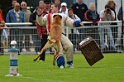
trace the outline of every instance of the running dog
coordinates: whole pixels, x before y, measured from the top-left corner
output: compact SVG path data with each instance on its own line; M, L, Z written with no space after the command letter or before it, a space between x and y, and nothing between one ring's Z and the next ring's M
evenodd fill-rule
M61 45L60 41L62 34L62 30L61 23L62 17L59 15L55 15L54 14L53 19L50 30L49 34L50 38L48 38L48 40L44 47L41 49L40 54L32 61L35 61L42 55L43 51L44 51L49 48L52 47L54 47L55 51L56 51L54 56L53 65L55 65L55 55L59 54L60 50L60 43Z

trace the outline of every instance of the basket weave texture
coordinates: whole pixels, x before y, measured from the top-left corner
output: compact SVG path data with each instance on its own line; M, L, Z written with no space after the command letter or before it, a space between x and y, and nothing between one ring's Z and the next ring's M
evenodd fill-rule
M84 56L89 64L91 66L100 60L104 58L103 54L102 54L101 50L98 45L92 37L89 36L83 40L82 41L78 43L78 46Z

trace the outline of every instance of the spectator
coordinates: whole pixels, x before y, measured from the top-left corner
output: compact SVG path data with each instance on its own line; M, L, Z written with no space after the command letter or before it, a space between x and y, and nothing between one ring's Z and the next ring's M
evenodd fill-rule
M116 21L116 10L115 12L116 5L114 1L113 0L109 0L107 4L114 13L115 15L114 19L115 18Z
M54 0L54 4L55 4L59 5L59 9L60 11L60 0Z
M123 20L123 15L122 10L122 6L121 6L118 13L117 18L118 16L118 20Z
M42 9L44 9L44 1L39 1L39 7Z
M114 19L115 17L114 21L116 21L116 10L115 12L116 5L114 1L113 0L109 0L107 4L114 13L115 15ZM117 27L113 26L115 27L111 27L113 37L114 41L115 41L117 37L118 27L116 26ZM117 25L117 23L111 23L111 25Z
M41 40L41 50L43 48L47 41L47 30L45 26L41 26L36 23L37 31L38 35ZM44 9L40 8L39 7L37 11L41 11L43 16L49 13L51 13L51 0L44 0ZM40 57L39 60L41 61L45 61L45 52L47 51L44 51ZM52 53L52 50L51 51Z
M62 14L68 15L68 10L66 2L62 2L59 10L59 13L64 13ZM68 30L68 33L71 29L69 27L67 31L66 27L64 30L66 33Z
M25 41L24 39L26 51L30 51L30 37L31 31L28 29L24 29L23 34L24 32L24 35L25 39L24 37ZM31 11L27 9L27 3L24 1L22 1L21 4L21 10L22 10L24 14L25 22L29 22L29 18L31 13Z
M8 8L7 11L5 12L8 12L10 10L14 8L14 4L17 3L17 0L12 0L11 5L12 3L11 7ZM5 17L6 18L7 13L6 13Z
M92 22L93 23L89 24L90 26L93 25L97 25L100 19L99 15L95 9L95 4L91 2L90 5L90 9L86 11L85 16L86 21ZM98 29L96 28L86 28L86 36L90 36L95 39L98 44L99 42L99 38L98 35L99 37L98 33Z
M74 10L74 14L75 14L82 20L80 21L85 21L85 16L84 15L85 13L88 9L87 5L84 3L83 4L83 0L76 0L79 2L77 2L72 5L72 9ZM79 29L80 36L79 34L80 37L78 38L83 39L85 38L85 34L83 33L85 33L85 29L83 28L81 29ZM86 25L85 23L84 25Z
M73 19L76 20L80 20L80 19L77 15L73 13L73 9L71 8L69 9L68 10L68 16ZM71 28L71 33L73 33L78 34L78 30L75 29L77 28L73 28L72 30Z
M52 1L50 0L44 0L45 5L44 3L44 9L43 13L46 14L44 13L48 14L46 13L51 13L51 7ZM54 53L52 48L50 48L50 54L53 54Z
M40 47L41 43L40 39L37 34L37 30L34 29L32 33L34 33L32 35L32 39L34 43L34 46L36 54L39 54L40 50ZM29 23L30 22L34 24L31 26L36 26L36 17L37 13L36 12L38 8L36 7L35 11L36 9L36 11L31 14L29 19Z
M21 4L21 10L23 11L25 19L25 22L29 22L29 16L30 18L31 11L27 9L27 3L24 1L22 1Z
M92 22L91 26L92 25L97 25L100 19L99 15L95 9L95 7L94 3L90 3L90 9L86 11L85 16L86 21Z
M32 37L34 44L36 54L39 54L41 49L40 44L41 46L41 40L37 34L38 33L36 29L35 31L34 29ZM36 26L36 17L37 13L36 12L38 8L36 8L30 16L30 17L29 21L33 23L33 26ZM39 1L39 7L43 9L44 9L44 1ZM39 27L39 26L38 25L38 27ZM40 32L39 31L39 33L40 33Z
M51 8L50 10L51 7L51 3L52 4L51 0L44 0L44 8L47 13L50 13L51 12Z
M64 1L63 3L62 1L60 9L60 13L62 13L68 15L68 10L67 5Z
M124 41L121 39L122 35L122 31L123 33L122 27L118 27L118 36L116 42L116 44L115 44L118 50L118 48L123 48L123 45L120 44ZM119 21L123 20L123 17L122 6L121 6L118 13L117 18L118 16L118 20L121 20ZM118 23L121 25L122 25L122 23Z
M111 28L110 27L99 27L98 31L99 30L100 41L101 47L101 49L104 51L108 49L108 47L109 47L110 50L115 51L116 49L116 47L115 47L113 38ZM113 11L112 11L108 5L106 5L104 10L100 11L100 15L101 21L114 21L115 19L115 15ZM104 43L104 34L105 34L104 30L105 30L107 35L108 45L110 46L107 47ZM111 25L108 23L104 23L106 24L100 23L100 26L101 26L105 25L103 26L107 25Z
M72 5L72 9L74 10L74 14L75 14L82 20L80 21L84 21L85 20L84 15L85 13L88 9L87 5L84 3L83 4L83 0L78 0L78 2L76 2L76 3Z
M79 34L78 30L75 28L74 28L69 30L72 31L69 33L71 33L69 37L72 42L74 45L74 52L76 50L77 46L76 47L77 41ZM73 13L73 9L71 8L69 9L68 10L68 16L73 19L76 20L80 20L80 19L77 15ZM75 39L76 37L76 41Z
M60 5L60 0L54 0L54 4L56 4Z
M20 5L18 2L14 4L14 8L8 11L6 18L6 22L9 23L19 23L24 22L24 14L20 9ZM11 41L14 40L18 41L17 42L17 48L19 48L21 53L22 49L22 42L23 36L22 38L23 34L23 31L20 29L16 29L18 28L14 29L10 29L10 36L11 34L10 39ZM10 27L19 27L16 25L12 26ZM19 52L19 54L20 54L20 53Z
M69 8L68 11L68 16L73 19L78 20L76 19L80 20L80 18L75 14L74 13L72 8Z
M3 46L1 38L2 34L2 29L0 29L0 55L3 55L4 53ZM5 20L4 22L2 11L0 7L0 24L5 24ZM4 25L0 25L0 28L4 27Z
M45 26L41 26L36 23L37 31L37 33L38 35L41 40L41 50L43 48L47 41L47 31ZM39 60L42 61L40 62L45 61L45 52L47 51L44 51L40 57ZM42 12L42 10L39 6L37 10L36 11L36 12L41 11ZM42 13L42 14L43 14L44 13Z

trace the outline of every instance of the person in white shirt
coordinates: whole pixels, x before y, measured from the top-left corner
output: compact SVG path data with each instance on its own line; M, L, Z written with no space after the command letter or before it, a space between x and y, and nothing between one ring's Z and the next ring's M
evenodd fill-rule
M62 13L68 15L68 11L67 4L64 2L62 2L61 4L60 11L59 9L60 13Z
M54 15L58 15L58 14L62 16L62 20L61 25L63 30L63 34L62 35L61 40L60 40L62 45L60 47L60 53L57 55L60 55L60 57L56 59L58 67L62 68L61 67L63 66L64 68L64 64L62 63L61 65L61 62L59 62L64 59L60 59L60 61L58 59L61 58L62 58L63 53L63 49L65 51L66 55L67 63L67 67L72 68L73 68L73 45L69 39L64 35L64 27L67 26L71 27L72 28L81 26L80 22L81 24L81 21L79 20L74 20L70 18L66 15L61 13L58 13L59 6L55 5L57 4L52 4L51 7L52 14L50 16L50 21L52 22L53 17ZM38 14L36 17L36 19L38 23L38 24L42 26L42 25L46 25L47 31L48 33L49 31L49 26L48 28L49 25L48 14L47 14L44 16L41 15L41 12L37 12Z
M100 41L101 49L104 51L109 50L107 49L114 51L116 50L116 47L115 47L113 38L111 28L109 27L99 27L98 32L99 30ZM112 11L108 5L106 5L104 10L100 11L100 21L114 21L115 19L115 15L113 11ZM105 32L107 35L108 45L110 46L106 46L104 42L104 36ZM106 26L104 25L108 26L111 24L109 23L102 23L98 24L101 26L103 25Z

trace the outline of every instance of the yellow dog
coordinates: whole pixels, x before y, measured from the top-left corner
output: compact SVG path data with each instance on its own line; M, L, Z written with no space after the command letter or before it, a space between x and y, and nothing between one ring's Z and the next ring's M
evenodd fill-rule
M56 51L54 56L53 65L55 65L55 55L59 54L60 50L60 43L61 45L60 41L62 33L62 29L61 24L62 17L59 15L54 15L53 18L52 25L51 23L50 33L49 31L50 38L48 38L48 40L44 47L42 49L40 53L33 61L35 61L42 55L43 51L44 51L48 48L52 47L53 46L55 50Z

